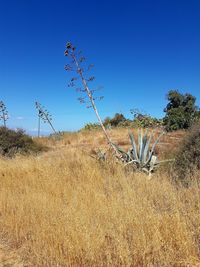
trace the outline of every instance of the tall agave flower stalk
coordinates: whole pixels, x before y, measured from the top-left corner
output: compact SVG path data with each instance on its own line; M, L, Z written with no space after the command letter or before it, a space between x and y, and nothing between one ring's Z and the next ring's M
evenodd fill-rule
M159 136L155 137L155 132L148 133L148 129L144 134L142 129L138 131L138 138L137 143L134 136L130 131L129 134L130 141L132 146L127 152L120 148L119 146L115 145L118 151L121 155L125 164L125 166L130 165L132 165L135 169L146 173L150 175L151 175L160 164L167 161L171 161L172 160L167 160L159 161L156 155L155 154L155 148L157 144L158 144L161 137L163 136L164 132L162 132ZM154 142L151 141L154 140Z
M78 49L69 42L66 44L65 56L71 59L70 64L65 65L65 70L69 72L72 71L74 72L76 76L71 78L70 82L68 86L71 87L76 87L76 91L84 94L83 96L78 98L81 103L89 103L88 107L92 107L94 111L108 144L114 153L115 157L120 160L126 165L132 164L135 168L146 173L151 174L154 170L159 164L157 158L154 154L154 150L156 145L163 134L163 133L157 138L152 147L150 147L153 136L153 132L149 137L147 133L143 134L142 130L138 135L138 144L137 146L134 137L131 133L129 134L132 146L132 147L127 153L115 144L112 141L103 123L98 111L96 104L96 99L102 99L102 97L94 97L94 93L96 90L90 88L89 83L93 81L96 78L93 76L87 77L87 71L94 65L84 66L85 57L81 56L81 52L76 50ZM101 159L105 160L105 155L101 153ZM80 81L80 86L77 86L78 78ZM85 100L88 99L89 101Z
M44 123L48 123L53 131L55 135L56 133L56 131L54 127L53 128L52 120L52 116L39 102L35 102L35 106L38 112L38 137L40 137L40 129L41 119Z
M81 86L80 87L76 87L76 91L85 94L83 97L79 97L78 100L82 103L87 103L89 102L89 106L87 106L88 108L92 107L94 111L100 125L108 144L109 144L110 148L114 151L116 157L120 159L121 155L115 145L113 144L111 139L103 123L97 108L96 103L95 103L97 99L100 100L104 97L94 97L94 92L97 90L91 89L90 90L89 83L92 82L95 78L94 76L86 77L86 74L88 70L90 70L93 65L91 64L87 67L83 65L84 61L85 61L85 57L81 56L81 51L77 51L76 47L69 42L68 42L66 46L65 55L66 56L71 60L70 64L65 65L65 70L68 71L73 71L78 76L71 78L70 82L69 87L75 87L78 79L79 78L81 82ZM87 96L89 101L85 101Z
M3 101L0 101L0 120L3 120L3 124L5 128L6 126L6 122L8 119L8 112L5 105Z

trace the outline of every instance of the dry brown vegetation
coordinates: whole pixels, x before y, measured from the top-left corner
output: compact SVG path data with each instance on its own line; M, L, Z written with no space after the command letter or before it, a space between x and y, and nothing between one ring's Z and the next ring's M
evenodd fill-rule
M54 141L47 138L40 138L41 143L51 146L53 150L36 157L32 156L26 157L20 156L13 159L0 159L0 234L10 248L15 249L24 261L24 266L83 266L87 267L95 266L200 266L200 188L194 177L193 185L189 188L175 187L166 172L157 172L150 181L145 174L128 173L121 165L111 161L107 164L100 164L89 156L90 151L98 146L106 148L102 134L98 132L94 134L85 132L81 133L66 134L62 140ZM112 138L126 147L128 144L127 131L123 129L111 131ZM165 151L177 147L178 138L185 134L180 132L173 136L167 136L161 141L167 145Z
M68 146L71 148L83 149L84 151L89 152L92 150L95 150L99 148L103 150L107 150L108 148L105 139L104 135L101 130L96 130L92 131L81 131L76 133L66 132L59 142L55 140L56 139L43 137L39 138L36 138L37 141L45 146L50 147L53 149L64 148ZM157 151L162 157L166 157L167 154L171 154L175 152L178 146L182 139L185 135L185 131L177 131L172 133L168 133L163 136L157 147ZM125 128L116 128L108 131L110 136L113 142L117 144L121 147L125 149L130 148L130 141L128 135L130 130ZM131 129L131 131L137 139L138 129ZM158 135L163 130L157 130Z

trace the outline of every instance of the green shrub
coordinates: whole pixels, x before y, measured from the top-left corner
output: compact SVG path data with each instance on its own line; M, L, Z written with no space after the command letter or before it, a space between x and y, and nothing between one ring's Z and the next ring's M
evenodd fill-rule
M125 122L126 122L127 119L125 118L123 114L119 113L116 113L113 118L106 117L103 123L105 127L109 126L113 127L117 127L121 124Z
M130 111L133 116L133 120L132 123L133 127L138 128L153 128L162 127L163 125L163 119L159 119L151 116L151 115L146 114L138 109L136 108L132 109Z
M162 119L158 119L150 116L145 115L134 119L133 122L135 126L135 127L146 128L152 128L161 127L163 126L163 122Z
M88 131L95 130L99 130L100 128L100 124L96 123L89 123L85 125L81 130L83 130L84 132L84 130Z
M168 131L172 131L182 129L187 129L191 127L199 118L200 116L200 112L199 107L195 106L196 100L196 99L193 95L186 93L187 94L182 94L177 90L170 90L167 95L168 103L164 111L166 114L164 118L164 122L165 128Z
M31 137L26 134L23 130L19 129L15 131L7 128L5 127L0 127L0 155L5 156L12 157L16 154L19 153L23 154L38 153L42 151L46 150L46 148L40 144L36 143Z
M112 127L116 127L121 123L126 121L126 119L123 114L117 113L116 113L114 117L110 120L110 123Z
M134 124L133 121L132 121L128 119L125 120L119 123L117 127L122 128L134 128Z
M194 125L190 130L187 135L184 139L176 155L174 165L174 176L176 180L181 182L186 185L190 184L190 179L196 170L200 170L200 121Z

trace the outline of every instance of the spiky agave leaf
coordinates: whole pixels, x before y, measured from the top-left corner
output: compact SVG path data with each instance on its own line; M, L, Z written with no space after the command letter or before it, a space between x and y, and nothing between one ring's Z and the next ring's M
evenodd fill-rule
M143 133L142 129L141 129L138 135L139 140L138 141L138 145L139 157L140 162L141 160L142 153L143 143Z
M137 144L134 137L134 135L130 132L129 131L129 136L132 147L128 150L128 152L125 151L117 145L113 144L121 155L122 160L125 164L125 166L132 164L135 168L139 170L149 174L150 175L159 165L161 163L169 161L173 161L172 160L168 160L158 161L157 156L154 155L155 148L159 141L162 136L163 136L164 132L163 132L157 137L152 146L150 146L151 144L152 139L155 135L154 136L155 131L153 130L150 135L147 128L144 134L142 130L138 130L138 137Z
M148 137L147 132L148 134L147 129L145 133L143 136L142 145L141 157L140 160L142 164L144 161L144 152L148 139Z
M147 158L150 146L151 141L154 134L154 129L151 133L150 137L149 137L147 142L145 146L145 148L143 154L143 164L144 162L144 165L147 160Z
M146 162L144 163L145 165L149 163L150 162L155 150L156 145L157 145L161 138L164 134L164 132L162 132L157 138L154 143L151 149L150 151L149 149L150 154L149 152L149 156Z
M132 151L131 149L133 160L135 160L139 161L137 150L137 148L134 136L133 135L130 131L129 134L129 135L132 146Z

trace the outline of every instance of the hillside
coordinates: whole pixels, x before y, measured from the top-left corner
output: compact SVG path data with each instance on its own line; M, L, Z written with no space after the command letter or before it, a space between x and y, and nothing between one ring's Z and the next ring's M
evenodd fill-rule
M51 150L36 157L32 156L27 157L19 156L14 159L0 159L0 170L1 183L0 192L0 223L1 235L9 247L17 251L25 266L163 266L200 266L199 250L200 226L200 210L199 199L200 189L195 183L189 188L177 188L172 184L169 176L164 172L157 172L150 181L145 174L131 173L127 172L121 165L111 161L104 166L88 155L94 147L105 146L101 133L83 132L85 133L69 133L60 141L44 138L39 140L53 148ZM128 145L125 130L115 130L110 134L123 146ZM183 133L176 133L176 136L166 137L163 143L178 139Z

